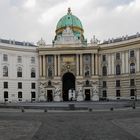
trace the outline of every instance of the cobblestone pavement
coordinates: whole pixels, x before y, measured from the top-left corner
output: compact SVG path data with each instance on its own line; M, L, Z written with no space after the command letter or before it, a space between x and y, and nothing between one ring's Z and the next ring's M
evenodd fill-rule
M12 110L6 112L0 112L0 140L140 140L140 134L139 136L140 128L140 109L136 109L132 110L133 109L129 110L101 111L86 112L88 111L82 112L78 112L74 111L68 112L38 112L30 111L22 113L23 112L12 112Z

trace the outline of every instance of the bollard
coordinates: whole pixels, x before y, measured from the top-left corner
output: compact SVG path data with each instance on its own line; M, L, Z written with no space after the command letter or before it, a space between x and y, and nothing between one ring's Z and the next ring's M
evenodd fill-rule
M112 107L111 106L110 111L113 111L115 109Z
M21 112L23 112L24 114L25 111L23 107L21 110Z
M47 109L44 109L45 114L47 111Z
M92 112L92 108L89 108L88 111L91 112Z
M75 110L75 105L73 104L69 104L69 109L71 110Z

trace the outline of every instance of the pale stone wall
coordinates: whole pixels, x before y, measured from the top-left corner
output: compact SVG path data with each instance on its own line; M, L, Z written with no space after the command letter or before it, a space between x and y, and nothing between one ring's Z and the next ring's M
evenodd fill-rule
M36 50L36 47L23 46L19 46L8 44L2 44L1 42L0 47L0 87L0 102L4 102L4 91L8 91L8 101L11 102L18 102L18 91L21 91L22 93L22 101L31 101L31 91L37 92L36 93L36 100L38 100L38 77L39 79L38 72L38 54ZM3 66L6 66L4 65L8 66L8 77L3 77ZM22 77L17 77L17 67L20 67L18 66L22 67ZM31 78L31 69L32 67L35 68L36 74L36 78ZM7 62L3 61L3 54L7 54L8 56L8 60ZM36 89L31 89L31 84L32 82L36 83ZM6 89L4 89L3 84L3 82L8 82L8 88ZM22 62L20 63L17 62L17 57L20 56L22 57ZM35 57L35 64L31 64L31 57ZM22 89L18 89L18 82L22 82Z

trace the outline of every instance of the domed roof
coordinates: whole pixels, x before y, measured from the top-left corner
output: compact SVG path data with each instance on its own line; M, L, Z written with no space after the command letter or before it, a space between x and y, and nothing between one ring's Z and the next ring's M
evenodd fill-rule
M72 14L70 9L69 7L68 11L67 15L66 15L61 18L57 24L56 31L56 33L59 33L63 31L64 28L65 30L67 26L68 27L72 28L72 30L76 31L80 31L78 32L83 33L84 30L83 29L82 23L81 22L78 17L77 17L73 15Z

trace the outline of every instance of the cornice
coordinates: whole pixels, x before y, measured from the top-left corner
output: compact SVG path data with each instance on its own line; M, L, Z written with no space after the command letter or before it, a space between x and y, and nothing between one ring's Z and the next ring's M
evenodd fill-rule
M37 54L37 47L35 48L31 47L27 47L26 45L26 48L22 46L17 46L19 47L12 45L8 45L10 44L6 45L8 44L0 44L0 49L13 51L17 51L30 52L36 52Z
M139 44L140 46L140 38L135 38L137 39L133 39L119 42L115 43L105 44L100 44L100 50L108 50L112 49L121 48L129 47L130 46Z

